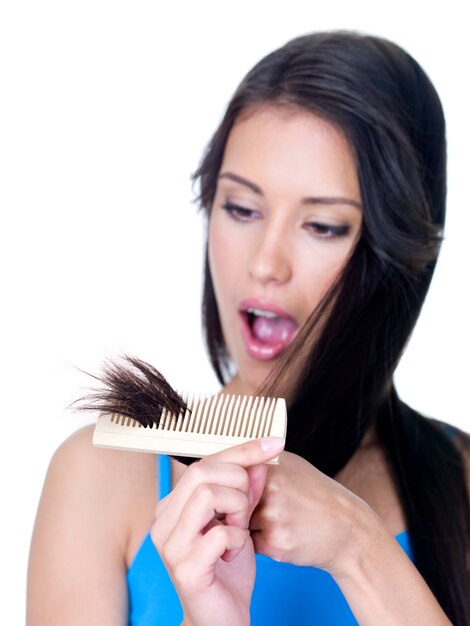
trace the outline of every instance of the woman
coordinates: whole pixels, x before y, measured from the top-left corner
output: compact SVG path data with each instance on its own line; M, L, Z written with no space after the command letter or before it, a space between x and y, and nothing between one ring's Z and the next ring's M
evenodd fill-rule
M153 515L155 472L153 456L92 449L87 428L75 435L58 450L50 466L35 528L30 563L28 624L123 624L141 624L242 625L250 623L470 625L469 558L468 436L416 413L397 398L392 375L422 306L436 262L445 216L445 131L441 104L430 82L416 62L395 45L381 39L340 32L302 36L267 56L248 74L236 92L196 174L209 224L203 307L208 350L224 392L284 395L289 401L288 434L279 465L267 469L265 462L280 452L283 441L252 442L212 456L187 468L173 459L159 458L160 500Z

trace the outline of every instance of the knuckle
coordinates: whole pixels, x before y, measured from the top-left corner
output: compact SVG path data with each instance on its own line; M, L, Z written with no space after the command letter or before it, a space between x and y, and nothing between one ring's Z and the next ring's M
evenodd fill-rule
M175 542L170 539L172 538L167 538L160 541L160 545L158 551L164 563L170 567L174 568L175 554Z
M256 552L265 555L274 560L280 562L288 561L286 557L287 553L282 544L282 539L277 531L269 530L264 530L260 533L255 533L253 540Z
M159 500L156 505L154 509L154 516L157 520L161 515L162 513L164 508L163 503L162 505L163 500Z
M272 477L266 484L265 491L270 494L277 494L281 492L282 492L282 488L281 479L277 477Z
M272 552L277 556L282 555L289 549L291 543L291 539L289 530L281 527L277 527L269 530L266 538Z
M157 549L161 546L161 533L159 532L159 528L157 523L155 522L152 526L150 531L150 535L153 543Z
M242 510L246 512L248 511L251 505L251 504L249 496L247 492L243 491L244 492L239 492L241 493L242 501Z
M246 493L237 489L234 489L231 495L233 505L236 510L244 510L248 505L248 497Z
M249 510L250 504L247 494L244 493L237 490L234 492L232 502L231 500L230 514L236 518L245 518Z
M260 512L262 516L264 523L269 527L273 525L275 521L279 519L279 512L276 507L271 504L265 504Z
M205 467L203 461L199 461L191 464L188 468L185 473L188 479L190 479L193 484L198 484L204 480L205 476Z
M198 485L198 486L195 490L195 496L200 500L208 504L213 501L214 497L214 489L211 485L206 483L203 483Z
M156 548L157 546L160 541L160 534L158 531L158 527L156 524L152 524L152 528L150 530L150 537L152 541Z
M190 569L187 562L181 561L180 563L176 564L172 567L172 575L174 579L177 586L184 586L186 587L188 583L190 583L192 577L191 574Z
M211 539L214 540L220 540L226 537L226 531L227 527L222 524L218 524L218 525L213 526L209 532L211 533Z
M210 539L216 546L220 546L221 548L225 545L230 534L233 528L221 524L215 526L209 531L211 535Z
M249 443L243 446L242 445L241 452L243 457L246 464L254 463L256 461L256 457L255 450L253 444L253 442L249 442Z
M239 489L244 492L248 492L248 491L250 487L250 481L249 476L247 471L241 467L238 467L238 477L237 477Z

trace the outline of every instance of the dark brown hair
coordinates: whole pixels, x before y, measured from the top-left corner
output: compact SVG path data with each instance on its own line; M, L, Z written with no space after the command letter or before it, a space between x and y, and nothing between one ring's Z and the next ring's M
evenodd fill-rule
M209 217L226 142L235 121L251 107L274 105L299 108L325 118L342 130L355 155L363 208L363 233L340 277L319 306L268 381L271 387L289 368L327 309L328 315L320 333L316 333L290 405L286 449L299 454L330 476L336 475L357 450L367 429L374 423L392 469L408 523L414 562L454 625L470 626L470 591L467 561L470 553L470 515L464 463L460 447L470 445L466 434L419 415L399 399L393 384L393 374L421 310L436 263L444 225L446 190L446 155L445 122L439 97L426 74L411 56L388 40L347 32L330 32L301 36L265 57L251 70L236 90L193 178L200 186L200 205ZM207 347L213 368L222 384L230 378L231 366L222 331L206 252L203 304L203 315Z

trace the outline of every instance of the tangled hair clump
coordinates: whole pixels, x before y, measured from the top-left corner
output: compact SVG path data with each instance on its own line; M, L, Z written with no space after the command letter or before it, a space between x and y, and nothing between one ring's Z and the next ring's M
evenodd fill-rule
M153 366L133 356L124 355L121 359L107 362L104 366L101 376L90 375L100 384L74 403L75 408L82 411L98 411L104 413L116 413L130 418L137 421L145 427L159 426L162 412L166 410L177 417L185 414L188 408L182 397L176 392L161 373Z

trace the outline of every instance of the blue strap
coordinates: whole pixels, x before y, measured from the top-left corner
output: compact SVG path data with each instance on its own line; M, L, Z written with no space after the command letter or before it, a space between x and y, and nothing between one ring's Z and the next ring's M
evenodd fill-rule
M158 463L159 490L158 496L160 500L167 496L171 490L171 464L169 455L159 454L161 455L157 455Z

